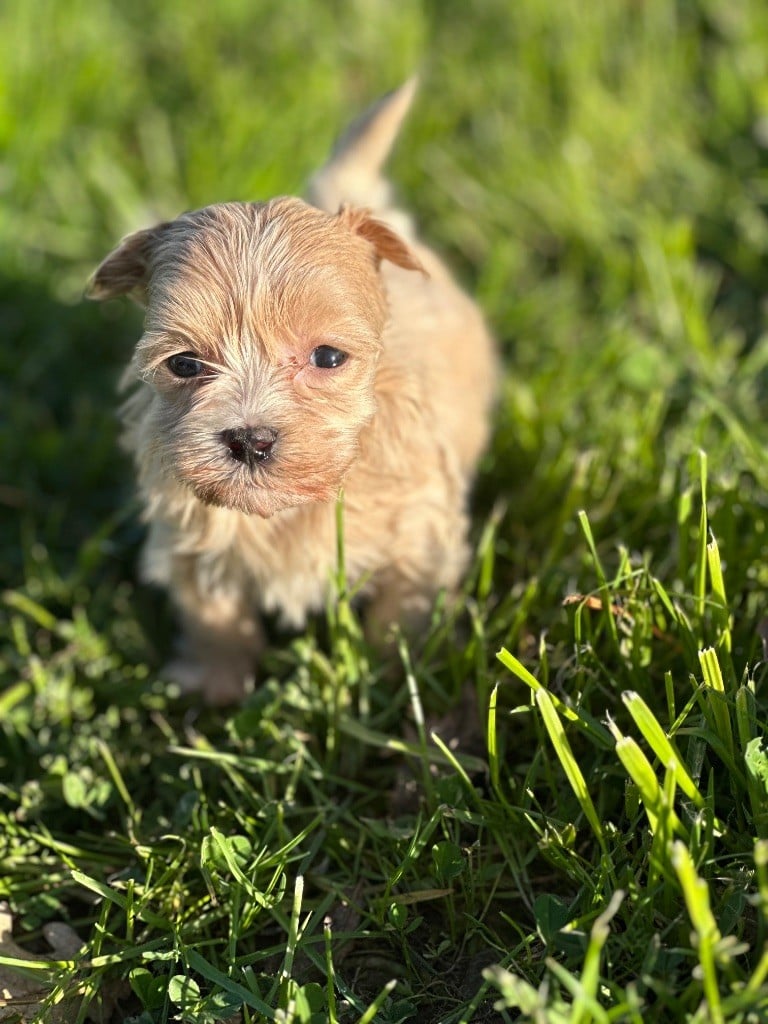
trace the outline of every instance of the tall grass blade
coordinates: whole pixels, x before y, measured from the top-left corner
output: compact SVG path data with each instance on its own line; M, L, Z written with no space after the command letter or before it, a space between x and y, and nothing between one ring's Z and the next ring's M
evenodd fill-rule
M638 728L655 755L663 765L674 772L676 783L689 799L698 807L704 807L704 799L686 769L684 760L667 736L649 707L640 695L632 691L627 691L621 695L623 701Z
M717 924L711 910L708 886L697 874L687 846L678 840L672 844L671 862L679 880L688 913L697 937L697 950L710 1017L713 1024L724 1024L716 967L715 948L721 937Z
M535 699L556 754L562 766L569 783L575 794L583 812L593 831L602 849L606 850L603 829L589 792L589 788L574 756L553 701L547 691L540 689L535 692Z

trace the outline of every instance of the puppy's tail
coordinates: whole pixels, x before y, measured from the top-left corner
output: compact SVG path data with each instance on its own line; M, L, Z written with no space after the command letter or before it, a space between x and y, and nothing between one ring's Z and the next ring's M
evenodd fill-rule
M327 163L310 180L306 194L310 202L321 209L334 213L345 203L370 209L383 219L396 221L401 228L406 215L391 209L391 188L381 172L417 90L417 79L413 76L397 89L384 96L351 125L337 143Z

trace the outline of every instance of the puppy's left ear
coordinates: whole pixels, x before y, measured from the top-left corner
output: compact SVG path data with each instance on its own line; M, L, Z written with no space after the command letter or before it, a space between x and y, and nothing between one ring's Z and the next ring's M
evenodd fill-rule
M123 239L119 246L108 255L93 274L86 288L85 297L98 301L109 299L119 295L129 294L142 305L146 297L146 288L151 272L152 257L158 243L170 223L160 223L154 227L136 232Z
M385 224L377 219L367 210L342 205L338 215L339 220L351 231L367 240L373 247L377 266L385 259L405 269L418 271L426 275L425 269L403 240Z

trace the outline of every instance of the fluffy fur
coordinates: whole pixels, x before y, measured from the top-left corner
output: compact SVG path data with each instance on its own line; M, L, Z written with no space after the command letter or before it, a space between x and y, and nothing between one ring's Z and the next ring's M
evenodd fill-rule
M466 497L476 464L486 442L495 375L493 346L481 315L434 254L413 238L407 216L389 206L389 190L379 171L412 97L411 83L381 101L349 130L332 158L310 183L311 205L297 198L211 206L130 236L98 267L89 289L95 299L130 294L146 306L145 328L125 378L134 390L124 410L126 442L136 462L149 533L143 556L143 578L169 588L182 616L183 643L172 673L185 690L200 690L209 703L236 701L255 669L263 643L258 610L277 611L285 623L298 627L325 603L336 560L335 502L343 485L346 561L348 580L366 596L368 635L379 642L394 621L413 628L423 621L438 590L455 591L466 563ZM173 373L169 359L182 353L198 361L202 371L188 379ZM342 364L328 369L314 365L318 345L345 353ZM244 458L239 436L258 439Z

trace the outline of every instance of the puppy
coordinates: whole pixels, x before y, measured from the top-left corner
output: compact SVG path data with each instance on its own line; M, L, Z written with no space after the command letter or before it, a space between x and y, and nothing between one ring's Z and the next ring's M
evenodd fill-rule
M347 582L367 599L366 628L371 640L381 643L393 622L417 630L440 589L455 593L467 561L467 492L486 440L497 371L493 343L479 312L434 254L415 239L407 215L390 207L389 186L379 173L413 96L410 81L376 105L348 131L329 161L310 183L309 204L297 198L213 205L129 236L97 267L88 295L101 300L128 293L146 307L145 328L124 379L133 392L124 408L125 442L134 456L149 533L143 555L143 578L169 588L183 621L182 653L169 672L186 691L199 691L210 704L237 701L256 667L264 643L258 611L277 612L285 624L300 628L309 612L323 610L336 566L336 503L342 489Z

